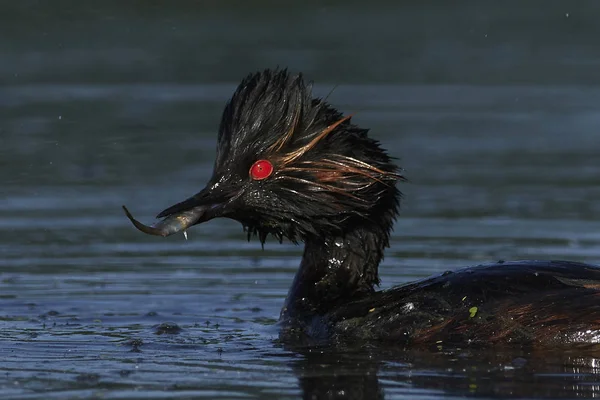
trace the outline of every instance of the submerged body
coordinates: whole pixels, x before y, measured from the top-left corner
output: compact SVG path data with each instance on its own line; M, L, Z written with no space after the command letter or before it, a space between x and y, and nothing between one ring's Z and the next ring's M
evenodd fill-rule
M463 346L516 345L537 348L564 344L570 346L600 343L600 268L581 263L560 261L538 261L524 260L484 265L447 272L433 277L369 295L334 309L324 315L308 316L304 319L291 318L286 321L284 330L286 337L302 336L339 342L366 341L386 342L404 346Z
M596 344L600 339L600 268L575 262L543 261L504 262L460 270L384 291L374 290L379 283L378 268L399 208L400 196L396 184L403 180L398 168L379 143L368 136L368 130L360 128L324 101L312 97L310 86L304 84L301 76L291 76L285 71L266 71L246 77L225 107L219 131L214 172L206 187L194 196L165 210L158 215L162 220L150 227L140 223L125 209L127 216L139 230L149 234L167 236L214 218L225 217L240 221L250 236L256 235L263 244L269 235L305 244L303 259L281 313L282 337L286 340L306 339L331 342L374 341L406 346L452 345L503 345L542 346Z

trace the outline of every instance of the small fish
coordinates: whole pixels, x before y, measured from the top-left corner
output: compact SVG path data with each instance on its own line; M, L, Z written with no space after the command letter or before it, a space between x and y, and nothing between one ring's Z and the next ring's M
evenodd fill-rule
M183 230L183 234L185 238L185 240L188 240L187 230Z
M137 229L145 233L164 237L183 231L187 241L187 228L205 220L205 216L206 206L193 207L192 209L170 215L150 226L142 224L134 218L125 206L123 206L126 215Z

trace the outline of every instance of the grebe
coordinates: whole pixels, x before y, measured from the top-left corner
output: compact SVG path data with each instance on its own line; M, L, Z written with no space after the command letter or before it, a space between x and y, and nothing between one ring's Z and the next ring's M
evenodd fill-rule
M140 223L123 207L129 219L141 231L149 234L167 236L214 218L225 217L240 221L250 237L256 235L263 245L268 235L306 245L301 263L281 312L282 338L300 337L335 342L351 340L387 342L407 346L423 346L445 344L480 346L511 344L537 347L599 343L600 339L600 268L581 263L562 261L526 261L502 262L458 270L383 291L374 290L379 283L378 269L399 209L400 193L395 184L403 180L398 168L377 141L369 138L367 129L360 128L322 99L312 97L311 85L305 84L301 75L290 75L286 70L267 70L247 76L241 83L225 107L220 126L213 174L205 188L193 196L162 211L157 217L163 219L150 227Z

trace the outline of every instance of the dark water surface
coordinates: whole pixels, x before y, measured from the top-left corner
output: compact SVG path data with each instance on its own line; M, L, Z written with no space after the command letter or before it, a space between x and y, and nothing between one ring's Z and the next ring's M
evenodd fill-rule
M220 111L240 78L255 69L282 65L316 80L316 93L324 95L337 85L329 100L343 111L356 113L355 122L368 128L406 168L405 203L381 271L384 288L465 265L501 259L567 259L596 263L600 258L600 91L599 2L565 2L465 3L460 7L441 1L411 6L330 4L276 6L266 2L242 3L98 3L94 5L34 2L0 2L0 397L5 398L297 398L396 398L435 399L447 396L510 397L600 397L598 353L538 353L444 349L431 353L386 349L295 349L278 344L277 316L300 259L301 249L290 244L246 242L238 223L220 219L190 230L188 242L181 235L164 239L143 235L132 228L119 207L126 203L142 221L150 222L156 212L198 191L211 174Z

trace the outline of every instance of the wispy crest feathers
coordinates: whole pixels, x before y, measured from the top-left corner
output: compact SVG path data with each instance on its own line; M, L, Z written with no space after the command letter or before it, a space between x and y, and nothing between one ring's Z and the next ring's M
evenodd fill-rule
M293 240L296 235L319 234L325 235L332 230L343 229L343 222L356 217L366 223L377 223L376 211L383 202L392 216L397 214L399 193L395 187L396 182L402 179L397 167L376 141L368 137L367 131L351 123L352 115L344 116L323 100L313 98L311 84L305 85L301 75L290 75L286 70L274 71L267 70L247 77L239 86L224 111L219 133L216 169L238 170L242 179L251 164L260 158L270 160L274 167L273 175L260 183L273 202L262 214L260 224L254 222L246 224L249 235L257 233L262 243L266 237L265 230L281 239L281 234Z

